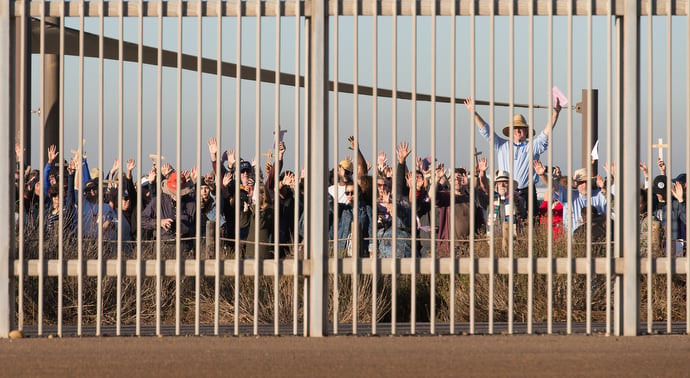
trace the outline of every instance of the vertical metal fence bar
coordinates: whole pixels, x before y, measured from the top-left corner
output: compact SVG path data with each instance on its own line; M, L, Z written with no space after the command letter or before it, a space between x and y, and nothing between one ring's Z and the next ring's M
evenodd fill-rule
M275 152L274 171L274 185L273 189L274 203L274 226L273 230L274 240L274 308L274 334L279 335L279 298L280 260L279 243L281 242L279 236L280 223L279 210L280 186L279 177L282 166L282 158L279 154L280 128L280 63L281 57L280 52L281 32L280 34L281 22L281 14L282 2L277 0L274 5L276 6L275 43L275 85L274 136L273 140Z
M124 51L124 20L123 16L124 2L119 2L118 31L118 129L118 157L119 165L117 207L118 226L117 237L117 262L116 273L117 277L116 290L116 335L121 335L122 310L123 250L123 214L122 209L124 181L128 172L124 172L123 168L124 164L123 159L123 144L124 138L123 134L124 122L124 80L123 76L124 72L124 59L123 55Z
M564 225L569 225L562 230L567 236L567 260L568 264L567 275L567 291L566 310L567 316L566 320L567 334L572 334L573 330L572 317L573 319L573 267L572 234L571 230L573 226L572 221L571 209L566 213L564 206ZM569 4L568 25L568 85L568 98L573 99L573 5L571 1ZM573 116L572 107L568 107L568 114L567 140L573 141ZM568 174L572 176L573 172L572 155L573 154L572 143L567 143L567 160ZM548 316L552 320L553 302L552 289L550 284L549 305L549 311ZM550 249L549 270L549 282L552 283L552 268L553 262L551 259L554 253ZM572 190L567 190L567 204L572 204ZM549 334L552 330L550 325ZM553 14L553 8L550 13ZM568 182L571 181L569 176Z
M58 336L62 336L63 332L63 281L64 271L63 267L64 245L64 224L65 220L63 211L65 198L64 183L64 177L65 170L63 164L60 164L59 181L59 199L58 244L58 264L57 291L58 295L57 312L57 332ZM58 93L59 105L59 142L58 151L64 154L65 149L64 142L64 55L64 40L65 22L64 1L60 1L60 5L60 51L58 56L59 64L59 89Z
M622 138L623 106L622 108L623 96L622 84L623 74L623 17L616 16L614 20L615 29L614 36L616 45L615 56L615 64L616 68L615 72L612 95L616 99L614 121L614 135L619 138L618 143L622 143ZM614 279L614 287L613 291L614 299L614 332L616 336L622 335L623 329L623 300L624 296L623 289L623 279L622 275L616 275ZM615 242L613 254L615 258L623 258L622 250L623 228L621 222L615 222L614 227ZM614 205L616 209L621 209L622 200L619 194L614 199ZM616 152L616 159L619 163L623 158L623 149L619 148ZM615 176L619 178L622 171L621 164L617 164L615 168ZM620 180L619 184L622 184L622 180Z
M623 282L624 300L623 305L624 321L623 330L625 335L633 336L638 334L639 318L639 276L640 266L636 251L639 244L639 195L633 191L637 187L639 174L638 170L639 152L637 148L639 141L639 84L639 2L629 0L624 3L623 38L623 54L622 59L625 63L623 70L623 101L622 105L625 128L627 132L623 133L623 139L620 145L623 146L623 161L622 174L618 176L623 178L622 193L622 208L626 212L623 217L623 235L624 271Z
M584 226L586 227L586 252L587 256L586 275L586 334L592 334L592 271L593 267L592 244L592 208L591 204L592 198L592 180L588 180L587 187L587 206L586 210L587 222ZM588 128L586 132L588 151L592 150L593 121L592 117L593 101L592 78L592 62L593 58L592 37L593 36L592 29L593 28L592 21L593 5L590 1L589 5L589 13L587 17L588 34L587 43L588 47L587 74L587 84L588 94L587 99L588 103L587 107L588 111L586 115ZM593 177L593 168L591 162L583 160L582 165L587 164L587 177Z
M312 67L311 63L312 59L312 23L310 17L304 17L304 37L305 41L304 56L304 95L305 99L304 103L305 149L305 164L306 164L304 184L304 206L303 213L304 217L303 226L303 230L304 234L303 241L304 252L302 258L306 260L314 255L309 252L309 248L313 245L311 242L311 209L313 205L310 199L311 187L311 175L310 158L311 154L310 143L313 139L310 133L312 101L311 100L311 84L313 80L311 78ZM306 336L310 335L311 326L310 317L311 305L310 300L311 280L306 274L303 278L303 335ZM325 243L328 244L327 238Z
M241 267L243 263L240 239L240 221L240 209L241 205L240 196L240 181L239 164L237 163L228 169L232 172L235 185L234 189L235 207L234 209L235 223L234 237L235 241L235 255L234 298L234 336L239 335L239 310L241 275ZM235 135L236 157L242 156L241 129L241 79L238 74L235 80ZM238 68L242 62L242 18L241 14L242 6L242 1L236 1L236 8L237 15L236 20L236 56ZM220 172L220 160L218 160L218 172ZM221 288L217 283L217 292ZM218 129L222 129L219 124ZM220 133L217 138L221 138ZM247 250L249 248L245 243ZM221 119L218 120L220 125ZM219 91L223 90L219 88Z
M411 242L411 250L410 299L410 334L416 334L416 309L417 303L416 299L417 287L416 288L417 278L418 251L417 246L417 221L416 223L417 211L416 182L416 157L418 156L417 135L417 67L418 63L417 52L417 18L417 6L415 2L412 18L412 80L411 89L412 97L411 102L412 116L412 151L411 155L412 167L412 187L408 188L412 195L410 215L411 222L410 226Z
M492 2L491 7L490 26L489 37L490 41L489 52L489 122L494 132L490 133L489 143L490 147L489 156L489 167L495 167L495 127L496 127L494 114L495 110L495 34L495 24L496 4ZM495 253L495 244L494 231L490 237L489 256L490 270L489 268L488 307L488 334L494 334L494 308L495 272L496 268ZM491 172L490 187L493 188L495 177L494 172Z
M45 0L41 0L40 30L40 69L40 93L39 97L40 111L39 161L39 169L44 169L45 159L44 160L45 142L46 104L45 83L46 76L45 51ZM38 221L38 261L39 265L38 278L38 288L37 327L37 332L40 337L43 333L43 310L44 262L44 226L42 210L45 208L45 175L40 173L40 183Z
M203 121L202 115L203 111L202 104L203 95L202 72L203 44L203 30L202 26L203 20L202 14L203 4L201 0L199 0L196 5L198 6L199 12L197 16L197 82L197 101L196 106L197 116L196 137L197 143L195 168L197 173L195 186L197 193L201 193L201 188L202 180L205 184L205 177L203 169L201 149L203 145L202 135ZM199 336L200 332L201 292L201 252L202 248L201 239L202 228L201 221L202 216L196 216L195 249L195 273L194 326L194 334ZM215 213L215 225L217 225L214 235L216 238L214 245L219 245L219 234L218 229L222 215L220 207L222 198L216 195L216 200L214 205ZM196 195L196 208L201 210L201 195ZM208 257L208 251L205 251L205 258ZM219 55L217 61L223 61ZM221 38L218 34L216 38ZM209 238L208 233L205 238Z
M475 246L473 236L471 240L469 255L469 299L468 308L469 314L469 334L475 334L476 280ZM470 22L470 96L473 100L476 98L476 4L473 0L470 6L471 11ZM451 253L456 259L455 246L455 207L456 201L454 193L456 189L455 170L456 165L455 158L455 149L451 155L451 169L452 173L451 188L453 195L451 195L451 231ZM470 112L469 116L470 134L471 144L474 148L476 142L475 137L475 129L472 125L475 121L475 115ZM489 152L490 160L489 166L493 172L493 147L491 144ZM474 221L472 216L470 219L471 227L474 227ZM457 85L453 80L453 88L455 89ZM453 33L453 38L456 38L456 33ZM488 177L493 177L492 171ZM453 149L455 144L455 140L453 140ZM453 121L453 130L455 125ZM454 16L454 23L456 18ZM455 60L455 53L453 56ZM454 49L456 44L454 43Z
M379 263L378 250L378 240L377 236L378 228L378 197L379 193L378 186L379 172L378 163L373 173L371 189L372 191L372 217L370 220L372 229L370 245L369 249L372 273L372 297L371 334L377 335L377 318L378 314L377 310L378 296L378 267ZM378 22L379 9L377 3L372 2L373 11L373 15L372 19L373 23L372 28L373 32L372 41L373 74L372 93L372 159L377 159L378 137L378 32Z
M97 275L96 318L96 335L100 337L103 317L103 292L104 270L105 261L104 254L104 230L102 226L106 220L103 215L104 195L104 150L104 129L105 125L104 114L104 91L105 93L104 66L104 0L101 0L98 5L99 31L99 43L98 64L99 68L98 85L98 162L99 177L98 198L97 204L98 208L98 252Z
M554 273L553 269L554 263L554 255L552 245L549 245L547 254L548 258L547 289L547 306L548 310L547 317L547 334L553 333L554 291ZM548 32L548 65L547 84L548 88L552 88L553 84L553 54L554 50L553 37L553 22L554 12L553 3L549 1ZM549 168L553 168L553 148L550 148L547 154ZM549 126L551 131L548 136L548 146L552 147L553 137L552 123ZM552 215L551 220L548 224L549 230L547 233L551 241L553 236L552 231ZM551 96L548 96L548 109L552 110L552 101ZM551 185L553 179L552 174L548 174L550 178L546 185ZM548 117L549 112L547 112L547 122L552 122ZM552 185L548 191L553 191ZM548 209L551 215L553 209ZM572 265L569 259L569 266Z
M255 20L256 24L256 39L257 43L256 47L255 88L255 143L254 150L255 156L259 156L260 149L261 125L261 83L260 79L261 69L261 9L262 9L261 0L256 0L255 4L257 11ZM260 251L259 247L260 239L260 211L256 195L251 199L254 211L253 215L254 229L254 266L254 283L253 316L253 334L258 336L259 297L261 264L263 260L260 256ZM258 192L260 177L260 168L258 163L254 168L255 180L254 192Z
M138 187L137 194L137 207L136 211L137 227L136 233L137 237L136 244L136 308L135 335L140 337L141 333L142 301L142 285L145 273L144 270L144 262L142 259L142 211L144 197L142 191L142 182L139 178L139 175L144 177L142 154L143 142L143 0L138 0L138 7L139 10L137 24L138 33L137 52L137 143L136 149L137 159L140 168L140 172L137 178ZM149 183L150 186L158 183Z
M183 170L181 164L181 140L182 118L182 67L183 45L182 39L183 35L183 0L178 0L179 7L177 21L177 58L176 83L177 87L176 120L176 158L175 169L177 173L175 177L176 183L176 190L175 199L181 206L175 206L175 228L176 228L175 249L175 335L180 335L181 311L181 272L182 266L181 243L181 212L183 204L181 196L181 186L182 182L181 178Z
M339 70L340 52L339 48L340 32L339 23L341 10L339 1L336 5L336 14L333 24L334 31L333 46L334 55L333 64L333 108L333 163L335 167L332 175L334 188L332 201L333 205L333 227L332 237L333 241L332 252L333 259L331 261L334 266L333 271L332 305L333 309L333 332L336 336L339 331L339 292L340 259L339 252L339 211L337 211L340 191L339 178L338 140L339 134Z
M355 148L353 162L353 180L355 183L355 192L353 204L353 223L351 229L352 261L353 265L352 270L352 333L357 335L358 311L358 271L360 240L359 231L359 211L358 178L360 174L358 164L358 153L359 149L358 140L359 123L358 125L359 113L359 72L358 51L359 45L358 41L359 29L359 2L354 2L353 33L353 44L354 48L353 55L353 113L354 143Z
M606 184L608 189L606 199L607 204L606 215L607 220L612 219L612 190L614 187L613 177L614 173L610 164L613 160L612 148L613 144L612 139L612 102L613 92L612 79L613 81L612 70L613 58L612 51L612 34L613 4L609 2L607 20L607 78L606 82L607 104L606 120L607 130L607 140L606 144L608 172ZM606 232L606 335L611 335L612 331L612 283L612 225L610 221L607 221Z
M12 64L16 64L17 60L6 56L10 49L11 44L17 40L11 41L11 28L16 25L15 31L21 30L19 38L21 42L15 47L14 51L22 55L19 60L23 64L23 50L16 48L24 46L24 16L20 18L10 14L10 4L5 4L0 9L0 51L6 52L0 64L0 81L4 84L0 92L0 128L3 132L0 136L4 141L0 153L7 159L0 169L0 176L10 179L14 168L12 156L12 151L14 136L11 112L16 110L16 106L12 106L12 98L16 92L10 82L12 74ZM11 266L14 262L13 244L14 240L12 234L15 230L12 218L14 214L14 201L11 183L0 189L3 204L0 216L4 227L0 232L0 257L3 261L0 265L0 331L0 337L7 338L14 325L14 309L16 296L12 283L13 279ZM20 107L19 124L23 126L24 109ZM23 86L25 82L22 76L18 76L23 79L16 81L21 87L19 92L23 94ZM22 184L23 166L19 165L19 182ZM16 67L14 74L24 71L21 67ZM23 105L23 96L16 101ZM18 156L19 163L23 163L23 156ZM18 297L22 297L23 293L20 289ZM22 196L20 185L18 196ZM22 224L22 219L18 218L18 223ZM23 270L21 259L20 271ZM22 214L20 209L18 214Z
M529 225L528 238L528 245L527 300L527 334L533 334L533 314L534 302L533 298L534 294L534 251L533 228L533 217L531 214L528 218ZM529 94L528 115L528 123L534 127L534 113L533 109L534 105L534 3L530 1L530 10L528 31L529 37L529 79L528 90ZM547 190L545 193L551 194L548 200L549 208L548 215L551 220L547 224L547 249L552 250L552 216L551 206L553 195L551 191L552 186L547 182ZM550 147L548 156L550 168L552 165L552 154L553 148ZM531 168L529 177L532 177ZM530 194L533 189L529 189Z
M433 5L432 28L432 69L431 109L432 114L431 119L431 161L430 165L431 175L431 188L434 188L437 181L436 174L436 77L436 52L437 24L437 5L435 1ZM435 335L436 317L436 282L438 262L437 261L435 237L436 221L435 190L431 190L430 197L431 207L430 214L432 214L430 222L431 230L430 235L431 239L430 243L431 253L431 280L430 301L431 305L430 326L430 333Z
M394 162L397 162L396 147L397 149L397 100L398 96L397 92L398 52L398 15L400 4L396 1L394 5L393 20L392 24L393 32L392 36L393 40L392 46L393 66L391 70L392 78L392 96L391 100L392 108L392 118L391 123L393 127L391 142L392 142L392 150ZM391 277L391 309L397 308L397 290L398 286L397 281L398 270L397 245L397 227L392 226L392 239L391 244L392 248L391 261L392 268ZM397 224L397 208L398 200L397 185L391 185L392 193L392 212L391 216L393 224ZM395 335L397 332L397 311L391 311L391 334ZM397 169L393 169L392 183L395 183L397 179Z
M155 315L156 331L156 335L161 335L161 307L162 275L163 263L161 253L161 218L162 176L161 172L162 136L163 115L162 82L163 78L162 71L163 31L163 2L158 2L158 39L157 62L157 103L156 154L156 176L155 185L157 186L156 207L156 294L156 311Z
M666 32L667 36L666 41L667 58L666 73L666 131L668 143L668 151L667 174L668 179L667 186L667 204L668 223L667 231L672 229L672 206L674 198L674 184L670 179L672 172L673 163L672 154L673 149L672 142L672 81L671 77L672 61L672 4L670 0L667 3L668 11L666 19ZM667 234L669 240L666 251L667 261L667 273L666 298L667 310L667 333L672 333L672 307L673 271L672 269L676 258L675 249L676 239L671 240L672 236L669 231ZM680 221L677 228L680 232Z
M326 186L328 143L328 128L322 126L328 123L328 12L326 2L312 2L311 39L311 51L309 71L311 91L310 95L309 130L309 141L310 151L307 157L310 162L309 176L315 179L309 181L311 201L309 205L311 230L309 232L311 256L310 296L309 335L315 337L322 337L326 331L328 298L326 289L328 273L327 268L328 252L327 207Z
M18 190L24 190L26 184L24 175L26 152L25 138L27 126L31 122L27 117L26 108L31 106L27 102L27 94L30 90L27 86L26 75L27 77L27 60L31 60L30 56L25 52L28 47L27 38L27 22L30 26L30 19L27 14L28 2L22 0L21 5L22 13L20 21L15 21L21 24L19 65L18 70L21 81L19 85L19 90L20 96L18 100L20 112L18 119L19 121L19 147L20 154L17 156L19 173ZM25 218L26 214L25 209L25 199L23 193L18 193L18 218L17 222L18 230L18 259L20 266L18 274L17 297L17 328L21 330L24 325L24 289L25 271L24 266ZM3 238L3 240L11 240L8 238ZM12 129L8 126L7 131Z
M78 122L79 129L78 152L81 163L78 169L82 170L86 163L86 159L84 156L84 59L85 52L84 37L84 1L80 1L79 5L79 17L80 21L79 32L79 99ZM84 200L83 191L83 180L81 180L77 197L77 202L79 210L77 213L78 221L77 225L78 247L78 267L77 271L78 279L77 329L77 336L81 336L83 328L83 299L84 287L83 283L84 277L83 234L83 226L84 222L82 209Z
M454 203L455 202L454 193L455 183L454 185L455 149L456 136L455 129L457 117L456 98L457 88L456 77L457 61L456 57L457 51L456 39L457 27L457 3L453 1L452 6L451 30L450 51L451 51L450 76L451 85L450 89L451 93L450 99L450 145L448 146L451 152L450 159L450 178L451 216L451 228L452 232L449 233L451 241L448 249L450 259L449 290L450 334L456 334L455 326L456 320L455 312L456 310L456 284L457 266L456 262L459 257L455 252L455 245L454 218L455 214ZM471 137L470 145L474 146L474 141ZM473 53L471 53L471 61L474 61ZM471 123L470 124L471 130L474 130ZM473 242L469 248L473 249ZM473 203L474 197L469 202ZM433 228L431 232L436 232Z
M216 52L217 56L216 63L216 115L215 130L217 151L214 156L209 157L215 162L215 167L211 166L214 172L214 178L216 193L216 199L222 198L217 202L225 206L221 193L221 183L224 177L221 177L221 163L219 157L220 152L223 145L222 140L223 90L222 91L223 43L223 2L219 0L216 4L217 17L216 18ZM214 335L219 335L220 327L220 281L222 269L221 250L220 220L226 213L222 207L217 205L216 208L215 243L214 258L215 265L214 280ZM238 58L236 62L238 69L241 63ZM238 249L235 249L235 255L239 254ZM235 79L239 82L239 77ZM237 276L237 270L234 275ZM223 241L224 247L226 242Z
M653 130L653 117L654 113L653 108L653 62L653 32L652 1L648 3L647 27L647 63L648 67L647 78L647 117L647 138L648 142L645 149L648 163L650 170L655 164L652 163L652 143L654 135ZM651 182L648 186L649 190L646 197L648 201L647 210L647 218L645 221L647 225L647 256L646 265L648 270L647 273L647 332L651 335L653 328L654 315L653 308L653 289L654 275L652 272L653 263L652 244L652 220L653 214L652 189Z
M690 130L690 75L686 75L686 138L685 146L690 146L690 134L687 130ZM686 273L686 283L690 281L690 256L687 251L688 247L688 239L690 239L690 222L686 222L686 249L685 253ZM686 6L686 40L690 40L690 7ZM690 333L690 300L686 300L686 333ZM685 167L686 171L690 166L690 149L686 149ZM686 46L686 65L690 60L690 48ZM690 207L686 204L686 219L690 218ZM690 285L686 285L686 298L690 298ZM686 201L688 197L686 193Z
M507 312L508 334L513 334L514 296L514 237L513 226L515 222L514 210L507 214L509 218L508 241L508 259L509 263L508 276L508 307ZM510 63L509 78L509 116L514 115L515 84L515 24L514 20L515 16L514 1L510 5L509 28L509 55L508 59ZM514 209L516 205L514 195L516 189L514 184L515 170L514 160L510 160L509 164L510 168L509 193L511 194L509 198L510 208ZM511 139L510 146L510 156L514 156L515 143ZM511 126L509 134L512 139L513 133L513 122L511 122ZM529 207L531 203L526 204ZM528 188L532 185L528 185Z
M294 103L294 122L295 136L294 159L294 170L296 178L295 189L295 200L293 216L293 298L293 336L298 334L299 313L298 292L299 285L298 270L300 259L300 246L303 245L300 241L300 224L299 220L300 214L299 208L302 203L300 199L300 182L303 178L300 167L301 137L300 110L301 99L300 92L300 69L301 35L300 31L301 15L301 3L296 4L295 27L295 70Z

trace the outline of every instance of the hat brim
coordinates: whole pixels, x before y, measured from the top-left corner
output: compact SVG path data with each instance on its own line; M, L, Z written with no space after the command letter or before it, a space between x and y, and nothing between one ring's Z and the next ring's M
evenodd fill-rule
M177 191L176 190L172 190L167 187L167 185L163 185L162 188L163 193L170 195L177 195ZM192 192L194 190L191 188L186 187L180 189L180 195L181 197L186 195Z
M509 134L511 125L506 125L503 129L503 135L509 138L510 138L510 135ZM514 129L519 128L527 129L530 127L527 125L513 125L513 127ZM532 129L532 135L533 137L536 133L534 129Z

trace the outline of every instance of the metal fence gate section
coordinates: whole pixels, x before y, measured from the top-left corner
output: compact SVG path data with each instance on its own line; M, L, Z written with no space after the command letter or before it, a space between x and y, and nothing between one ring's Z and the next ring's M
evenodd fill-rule
M688 0L650 1L451 1L2 1L0 12L0 131L1 176L15 183L0 187L0 337L17 328L40 335L259 334L321 336L330 334L595 333L630 335L655 332L686 333L690 330L690 260L686 255L687 221L685 170L690 164L690 48L690 16Z

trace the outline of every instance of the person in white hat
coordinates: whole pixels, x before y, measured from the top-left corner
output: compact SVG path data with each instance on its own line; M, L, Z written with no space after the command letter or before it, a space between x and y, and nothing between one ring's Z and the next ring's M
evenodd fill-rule
M570 222L566 225L569 229L572 234L578 227L584 223L581 213L588 206L593 206L599 214L606 214L606 209L607 203L605 194L601 189L600 184L603 185L603 181L595 177L588 176L586 168L582 168L575 171L573 175L573 183L572 188L568 188L561 185L559 180L553 180L554 192L558 201L567 205L564 210L564 222ZM535 161L534 166L535 172L539 175L545 174L545 169L540 161ZM588 200L587 193L587 188L588 182L591 182L591 199ZM568 204L568 191L572 190L572 202Z
M511 123L503 127L503 134L507 139L500 138L495 131L494 146L496 153L497 168L502 171L510 172L510 164L513 163L513 177L517 182L517 190L522 198L528 203L528 187L529 181L530 149L532 149L533 160L539 160L541 154L548 149L548 137L555 126L561 109L560 103L557 98L553 111L551 120L540 134L535 137L530 148L528 141L529 126L523 115L515 114ZM492 128L474 109L472 98L466 98L465 103L468 110L473 114L480 133L489 142ZM533 190L533 203L535 210L534 214L538 214L539 204L536 200L536 190ZM539 178L536 174L531 178L534 183L538 183ZM509 135L511 126L513 130L512 137ZM513 143L511 156L511 148L510 139ZM534 129L531 136L535 134Z

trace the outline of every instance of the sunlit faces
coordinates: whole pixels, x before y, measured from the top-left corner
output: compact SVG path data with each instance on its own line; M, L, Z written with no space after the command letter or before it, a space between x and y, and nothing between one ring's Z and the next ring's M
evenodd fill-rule
M527 137L527 129L522 127L517 127L513 129L513 135L515 143L521 143L525 141Z
M352 203L354 198L355 190L355 188L353 184L349 184L345 186L345 195L348 201L348 203Z
M202 201L205 201L209 199L210 195L210 187L206 185L202 185L200 189L200 194Z
M510 182L506 181L495 182L496 191L500 197L506 197L508 193L509 189L509 183Z

